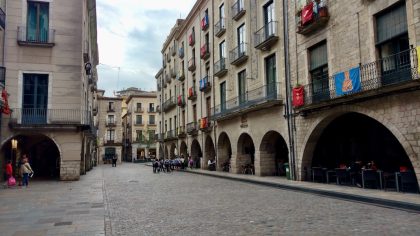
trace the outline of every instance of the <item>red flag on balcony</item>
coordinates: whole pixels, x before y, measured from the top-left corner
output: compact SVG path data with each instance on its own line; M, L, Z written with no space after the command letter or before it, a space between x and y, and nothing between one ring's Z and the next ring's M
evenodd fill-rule
M292 94L293 96L292 105L295 107L299 107L304 105L304 87L300 86L302 87L297 87L293 88Z
M203 57L206 53L206 45L203 45L200 50L201 52L201 57Z
M9 108L8 101L8 95L6 89L3 89L1 95L4 102L2 109L2 113L8 115L11 113L10 106Z
M189 45L192 45L193 43L193 36L191 33L189 36Z
M202 18L201 23L201 27L203 30L207 28L206 27L208 26L208 16L206 15Z
M302 11L301 16L302 25L305 25L309 23L313 20L313 2L311 2L311 3L305 6Z
M188 96L191 97L193 96L193 89L191 86L188 91Z

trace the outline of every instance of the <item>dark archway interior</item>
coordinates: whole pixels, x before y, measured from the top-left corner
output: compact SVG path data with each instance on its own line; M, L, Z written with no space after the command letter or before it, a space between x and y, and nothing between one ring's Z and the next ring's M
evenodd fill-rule
M206 139L205 147L206 157L206 161L210 159L210 160L214 161L216 156L215 147L214 149L214 144L211 137L209 135Z
M185 142L183 141L182 140L180 147L180 155L184 157L185 159L188 155L187 146Z
M336 168L343 164L348 166L355 161L362 161L362 166L373 160L376 164L377 168L389 172L399 171L400 166L404 166L413 171L412 165L402 146L394 136L387 128L377 121L367 116L357 113L348 113L337 118L328 125L321 135L314 152L312 166L331 168Z
M41 135L20 135L13 138L18 142L17 149L12 150L12 145L10 140L6 142L3 148L4 155L6 160L12 160L13 168L16 174L17 173L20 160L25 153L28 157L29 162L32 168L35 173L33 178L54 179L58 179L60 175L60 154L58 149L56 145L52 140L45 136Z
M238 152L243 156L247 156L250 158L250 162L249 164L252 164L253 166L255 159L255 149L253 141L251 137L247 134L242 134L239 139L238 142ZM246 162L249 162L245 160L243 160ZM248 164L248 163L244 163L247 164Z
M170 159L174 159L175 157L175 153L176 145L174 144L172 144L170 148Z
M278 133L273 131L268 132L263 138L260 149L261 152L265 152L267 154L272 154L274 158L274 164L276 169L275 171L275 175L281 176L285 176L286 175L284 167L284 163L288 163L288 148L286 143L282 136Z
M201 163L202 153L200 145L197 140L193 140L191 148L191 157L192 157L196 168L201 168Z

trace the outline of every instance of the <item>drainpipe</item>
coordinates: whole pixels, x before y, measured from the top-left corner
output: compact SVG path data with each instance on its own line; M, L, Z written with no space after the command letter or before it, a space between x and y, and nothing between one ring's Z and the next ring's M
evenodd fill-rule
M215 43L214 28L214 24L215 18L214 9L215 5L214 4L214 0L212 0L212 15L213 25L209 26L212 30L213 28L212 37L212 55L211 53L212 59L212 63L211 68L213 69L213 73L212 80L213 78L212 85L213 89L212 93L213 97L213 110L215 107L216 102L215 95L216 95L214 70L215 54ZM215 153L214 152L215 157L216 165L216 170L217 168L218 159L217 150L217 140L216 123L214 120L213 126L214 144L214 148L213 146ZM207 115L210 117L211 115L212 114ZM219 57L220 59L220 54Z
M293 112L292 108L291 89L292 84L291 83L290 66L289 47L288 38L289 40L288 25L288 0L283 0L283 16L284 50L285 73L286 83L286 107L285 105L286 112L286 116L288 125L289 143L290 164L291 176L292 180L296 180L295 152L294 137L295 136L294 131Z

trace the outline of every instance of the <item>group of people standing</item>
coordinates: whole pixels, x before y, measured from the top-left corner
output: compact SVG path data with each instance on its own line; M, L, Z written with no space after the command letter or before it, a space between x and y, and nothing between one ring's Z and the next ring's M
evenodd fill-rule
M33 176L34 172L31 167L26 154L24 154L20 160L19 160L17 168L18 171L15 176L18 178L19 182L18 184L19 186L28 187L29 183L29 178ZM8 160L6 165L5 168L6 181L5 186L10 187L12 187L16 185L16 180L14 176L12 162L11 160Z
M194 166L194 160L190 157L186 158L182 155L180 156L179 156L174 159L158 159L154 160L152 164L153 166L153 173L166 172L170 172L174 170L184 169L188 167L192 169Z

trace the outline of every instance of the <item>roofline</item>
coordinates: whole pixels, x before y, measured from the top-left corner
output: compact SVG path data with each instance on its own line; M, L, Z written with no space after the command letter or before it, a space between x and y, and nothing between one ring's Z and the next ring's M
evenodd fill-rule
M137 98L156 98L157 100L157 93L155 92L149 92L150 94L135 95L131 95L127 98L126 103L128 103L132 100L130 99ZM153 93L155 94L152 94Z

